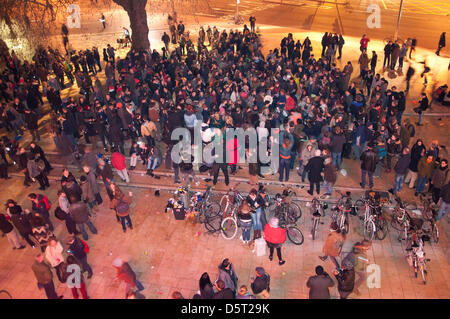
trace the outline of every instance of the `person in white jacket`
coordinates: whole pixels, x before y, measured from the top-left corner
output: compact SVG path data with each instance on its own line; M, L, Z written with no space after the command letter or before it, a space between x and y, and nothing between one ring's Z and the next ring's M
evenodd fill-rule
M62 282L64 281L61 276L62 272L59 268L63 265L64 259L63 254L62 256L63 248L61 244L57 239L53 237L49 241L47 246L45 250L45 257L52 267L55 268L58 279Z

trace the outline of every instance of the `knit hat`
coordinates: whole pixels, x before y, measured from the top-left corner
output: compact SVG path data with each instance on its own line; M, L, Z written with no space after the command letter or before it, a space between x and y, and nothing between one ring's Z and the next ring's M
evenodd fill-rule
M256 267L255 270L257 274L261 276L265 274L265 271L263 267Z
M121 267L123 264L123 262L121 258L117 258L113 261L112 265L116 267Z
M270 226L274 228L278 228L279 226L279 219L276 217L272 217L271 219L270 217L269 224Z

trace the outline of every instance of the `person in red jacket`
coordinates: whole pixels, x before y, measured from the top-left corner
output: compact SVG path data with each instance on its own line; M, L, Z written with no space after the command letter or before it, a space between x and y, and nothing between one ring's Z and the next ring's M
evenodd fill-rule
M264 233L265 239L270 250L269 258L272 262L274 250L276 248L280 266L286 262L282 259L281 250L281 245L285 242L286 238L286 230L280 227L279 226L279 221L277 217L272 217L266 225L264 229Z
M118 174L124 182L128 183L130 182L126 166L125 156L121 153L114 149L112 154L111 157L111 162L112 166L116 169Z
M370 40L370 39L366 37L366 33L365 35L364 33L360 41L360 49L362 53L365 50L363 49L367 50L368 44Z

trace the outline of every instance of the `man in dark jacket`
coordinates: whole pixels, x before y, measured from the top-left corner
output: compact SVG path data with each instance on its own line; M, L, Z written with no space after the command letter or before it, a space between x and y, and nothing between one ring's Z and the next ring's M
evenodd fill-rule
M369 188L372 189L374 185L373 184L373 175L375 171L377 163L378 160L377 155L373 149L372 150L373 144L369 144L371 145L367 145L366 149L360 157L361 163L362 183L361 181L360 185L364 190L366 183L366 174L368 175L369 181Z
M309 278L306 284L309 289L310 287L309 295L309 299L330 299L330 295L329 288L334 286L334 282L330 277L324 270L322 266L317 266L315 270L316 271L316 275Z
M335 165L338 170L340 170L342 158L342 153L345 142L346 144L346 139L344 135L342 133L341 129L338 125L336 128L335 126L335 132L332 137L331 142L331 147L332 161L333 165Z
M8 219L5 214L0 214L0 230L1 230L3 234L5 234L13 249L21 249L25 248L25 246L21 244L21 242L14 228L14 227Z
M321 151L320 150L316 150L314 156L309 160L307 165L305 169L308 173L308 178L310 182L310 190L307 192L311 195L313 195L314 185L316 186L316 190L318 195L320 192L320 183L322 180L322 174L324 167L324 159L319 155L321 155Z
M67 242L70 251L80 263L82 267L82 271L84 272L88 271L88 279L92 278L93 273L92 269L88 263L87 260L87 255L85 251L85 246L83 242L77 237L72 235L68 237Z
M83 202L79 201L73 196L70 198L71 204L69 208L69 212L71 216L74 221L78 226L82 234L84 240L88 240L88 235L84 227L85 223L90 230L92 234L97 234L97 230L96 228L89 219L90 214L88 206Z
M270 292L270 275L265 272L264 268L260 267L256 267L255 272L256 270L256 278L252 281L251 286L253 292L256 297L262 296L260 297L264 299L263 295L265 290L267 291L266 294Z
M32 202L32 209L33 211L37 211L40 215L44 217L45 221L49 226L49 230L52 231L54 230L53 224L50 220L50 216L49 211L50 207L48 206L47 205L44 195L40 194L31 193L28 195L28 199Z
M44 288L48 299L59 299L64 296L58 296L55 290L54 284L52 278L52 271L50 266L44 262L44 256L40 253L35 257L35 261L31 267L34 273L38 283L38 287L41 289Z
M233 294L234 295L237 290L237 286L238 278L234 270L233 264L230 262L228 258L227 258L223 260L223 262L218 266L219 272L219 280L222 280L224 283L226 288L230 288L232 290Z
M397 192L401 191L404 179L409 167L411 160L410 151L409 147L405 147L402 152L402 154L395 166L394 168L395 174L395 183L394 188L388 191L395 195Z
M32 141L38 140L39 142L40 138L38 127L38 116L33 112L29 109L25 109L24 119L28 129L29 129L32 136Z
M235 299L235 295L233 291L229 288L226 288L223 280L218 280L216 283L216 287L218 291L214 294L213 299Z
M337 280L338 284L338 290L340 297L340 299L347 299L348 296L353 292L355 281L355 272L352 266L352 265L342 263L344 264L342 266L343 268L341 272L338 272L336 269L333 274L334 274Z
M437 215L436 220L439 221L445 216L443 215L448 215L448 214L450 210L450 182L449 182L441 189L440 194L441 200L441 204Z
M53 169L53 168L48 161L46 157L44 152L40 146L33 142L31 142L30 145L30 152L36 155L36 159L38 159L42 160L45 166L45 171L48 172Z
M24 179L24 186L25 186L29 187L32 182L30 175L27 168L28 158L28 154L22 146L19 150L18 158L18 162L20 170L24 173L25 178Z

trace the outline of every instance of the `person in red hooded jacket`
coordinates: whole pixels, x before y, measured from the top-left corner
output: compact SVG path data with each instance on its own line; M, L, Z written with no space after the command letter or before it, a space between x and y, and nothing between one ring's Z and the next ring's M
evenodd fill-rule
M111 162L112 166L116 169L118 174L124 182L128 183L130 182L126 166L125 156L121 153L114 149L112 154L111 157Z
M266 225L264 229L264 236L270 251L269 258L272 262L274 250L275 249L277 250L277 254L279 261L280 266L286 262L282 259L281 250L281 245L285 242L286 238L286 230L280 227L279 226L279 219L273 216Z

